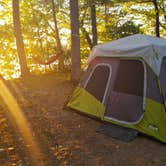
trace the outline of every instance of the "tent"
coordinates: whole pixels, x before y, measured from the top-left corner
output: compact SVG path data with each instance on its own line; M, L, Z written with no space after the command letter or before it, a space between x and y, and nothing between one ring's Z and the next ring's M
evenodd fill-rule
M103 44L95 46L88 60L88 67L79 85L75 90L68 104L67 105L68 107L86 114L114 124L117 124L124 127L135 129L138 131L151 136L165 143L166 143L166 39L154 37L146 35L138 34Z

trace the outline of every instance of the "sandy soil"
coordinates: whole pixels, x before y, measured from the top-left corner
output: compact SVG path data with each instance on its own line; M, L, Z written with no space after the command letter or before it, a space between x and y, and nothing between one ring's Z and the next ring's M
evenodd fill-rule
M166 166L166 145L145 136L140 135L133 141L129 143L125 143L97 132L96 129L102 124L100 122L81 115L73 111L67 110L64 106L67 101L70 97L74 89L74 85L69 80L69 74L59 74L55 73L53 74L49 74L42 76L35 76L25 79L18 79L6 82L7 84L29 123L33 133L31 133L36 140L39 148L39 157L34 156L38 163L34 165L55 166L63 166L67 165L78 166L122 166L140 166L144 165L149 166L153 165L158 166ZM32 152L31 145L26 144L18 128L15 124L15 120L11 116L7 108L1 100L0 105L0 166L26 166L33 165L31 157Z

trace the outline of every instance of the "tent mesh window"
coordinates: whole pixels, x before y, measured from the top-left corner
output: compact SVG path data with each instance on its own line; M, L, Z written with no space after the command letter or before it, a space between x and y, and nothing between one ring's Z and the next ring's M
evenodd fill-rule
M166 74L165 76L166 70L166 57L164 57L162 62L160 74L160 78L161 86L163 93L164 100L166 101Z
M144 78L144 69L142 64L143 63L137 60L120 60L120 62L116 77L114 84L114 86L113 90L118 91L116 92L121 92L138 96L143 96Z
M86 85L85 89L100 101L102 102L105 92L106 86L107 86L107 82L109 77L110 71L109 67L105 65L100 65L96 67L89 80L88 81L87 85Z
M111 83L113 86L112 90L111 88L109 99L106 108L105 116L112 118L117 121L121 121L129 123L138 123L142 116L144 112L143 108L144 82L144 67L141 61L135 60L120 60L118 68L115 72L115 70L113 67L112 72L117 74L115 74L115 79L112 80Z

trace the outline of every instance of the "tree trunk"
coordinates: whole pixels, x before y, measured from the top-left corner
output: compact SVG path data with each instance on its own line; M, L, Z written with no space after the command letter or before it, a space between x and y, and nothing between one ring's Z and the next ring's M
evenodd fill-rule
M59 50L58 49L58 53L60 56L58 58L59 61L58 66L59 70L62 71L64 70L64 54L62 49L61 40L60 42L59 32L57 24L56 12L54 0L52 0L52 5L53 15L55 30L56 34L56 38L57 46Z
M108 22L108 17L109 19L108 14L108 10L107 3L105 3L104 8L105 20L105 24L109 23Z
M93 46L97 45L97 31L96 16L96 11L95 2L92 1L94 0L92 0L90 4L91 12L92 26L93 41Z
M155 10L155 20L156 18L155 32L157 37L160 37L160 28L159 15L159 10L157 0L153 0L153 2Z
M71 54L72 66L72 70L71 77L72 81L77 82L79 81L80 74L81 70L80 63L80 44L79 27L79 15L78 0L70 0L70 13L71 29Z
M14 31L16 39L17 52L18 52L19 61L21 72L21 76L25 76L30 73L29 72L27 65L26 57L25 53L23 40L21 27L20 20L19 5L19 0L14 0L12 1L13 9L13 15Z
M80 26L80 28L82 32L82 33L87 41L87 42L89 46L90 50L92 50L93 46L93 44L91 40L90 36L86 29L82 26L81 28Z

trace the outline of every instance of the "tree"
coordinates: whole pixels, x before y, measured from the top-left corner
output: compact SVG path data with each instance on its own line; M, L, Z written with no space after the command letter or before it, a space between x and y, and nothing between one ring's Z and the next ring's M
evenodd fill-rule
M84 21L87 15L87 7L86 6L84 7L85 9L83 13L81 18L80 16L80 29L81 31L83 36L87 42L89 48L92 49L93 47L93 42L91 38L90 39L90 34L89 33L84 26Z
M90 0L91 15L92 25L92 32L93 36L92 34L93 40L93 46L97 45L97 31L96 16L96 9L94 0Z
M132 13L136 16L140 15L142 16L138 19L142 21L142 24L144 21L144 33L149 33L151 30L151 34L155 34L158 37L160 37L160 35L165 36L164 34L165 34L164 32L166 28L165 25L165 11L166 7L165 6L166 4L164 0L137 0L134 2L130 1L130 3L126 2L126 4L129 4L127 10L128 10L130 5L130 7L134 5L135 5L135 9L133 9L137 12ZM154 27L154 30L152 30L152 27ZM146 18L146 22L145 20Z
M153 0L153 2L155 10L155 21L156 19L155 26L155 32L157 37L160 37L160 26L159 15L159 11L158 4L157 0Z
M95 3L97 26L97 34L98 42L103 43L108 41L140 32L144 34L156 35L156 14L153 0L137 0L133 1L125 0L79 0L80 40L80 52L83 64L85 62L93 45L92 21L90 1L91 2ZM55 14L57 21L57 25L59 32L59 36L62 47L66 48L65 61L70 65L69 57L71 44L70 39L70 18L69 1L65 0L54 0L55 6L55 12L53 12L52 1L53 0L38 0L20 1L19 5L21 26L25 48L26 58L29 70L33 73L42 73L46 72L43 66L39 66L37 62L33 61L35 56L45 62L47 61L59 50L56 38L56 33L53 14ZM0 0L0 47L4 49L0 49L0 70L5 79L16 77L18 77L20 73L20 68L18 68L19 62L19 58L15 58L18 56L17 49L15 49L15 37L13 31L13 21L11 17L13 13L11 6L12 1ZM166 36L166 6L165 0L156 0L159 13L159 33L161 37ZM51 64L52 69L46 71L57 68L56 63ZM76 42L75 47L79 44Z
M21 76L24 76L28 74L29 72L27 65L26 57L25 53L23 40L21 26L20 19L19 4L19 0L14 0L12 1L13 9L13 15L14 31L16 40L17 50L18 55L19 59L19 61L21 72Z
M59 59L58 57L59 61L59 65L58 63L59 67L59 68L62 72L64 68L64 63L63 52L61 43L59 35L59 32L57 24L56 11L54 0L52 0L52 4L53 16L54 23L56 35L57 49L58 47L58 54L60 54Z
M79 27L79 15L78 0L70 0L70 12L71 28L71 54L72 66L72 70L71 77L72 81L77 82L79 81L80 74L81 70L80 65L80 44Z

